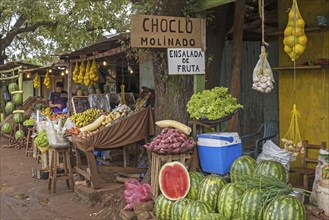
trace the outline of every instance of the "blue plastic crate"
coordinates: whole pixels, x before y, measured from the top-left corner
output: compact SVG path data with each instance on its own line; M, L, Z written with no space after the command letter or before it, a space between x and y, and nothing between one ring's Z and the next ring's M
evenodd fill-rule
M241 141L237 133L234 132L230 133L212 133L202 134L198 135L198 152L202 171L204 172L218 174L225 174L229 173L230 168L233 163L236 159L242 155Z

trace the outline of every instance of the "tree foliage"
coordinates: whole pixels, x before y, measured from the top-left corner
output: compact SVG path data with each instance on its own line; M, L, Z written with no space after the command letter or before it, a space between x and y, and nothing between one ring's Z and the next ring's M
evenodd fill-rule
M32 57L45 63L53 61L56 57L53 56L86 46L96 41L102 34L107 33L113 30L119 32L126 31L130 25L130 14L132 5L129 0L38 0L34 1L28 0L0 0L0 54L6 53L8 60L28 60Z

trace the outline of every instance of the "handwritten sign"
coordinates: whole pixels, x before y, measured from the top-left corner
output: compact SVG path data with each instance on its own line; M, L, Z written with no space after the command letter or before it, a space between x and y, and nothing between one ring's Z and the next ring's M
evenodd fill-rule
M131 47L156 48L168 48L172 47L179 48L202 48L201 41L201 34L203 23L201 18L193 18L177 17L163 16L141 15L133 15L131 19L131 25L132 29L131 34Z
M201 48L168 48L168 71L170 75L196 74L205 74L205 55Z
M72 97L72 104L74 112L75 113L80 113L90 108L90 105L88 100L88 96L76 96Z

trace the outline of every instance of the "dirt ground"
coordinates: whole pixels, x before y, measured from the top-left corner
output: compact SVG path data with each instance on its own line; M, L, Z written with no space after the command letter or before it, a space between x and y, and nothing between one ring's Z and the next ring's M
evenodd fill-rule
M47 180L40 180L32 178L32 168L36 168L40 169L41 165L36 162L35 158L25 156L25 150L20 150L12 148L3 148L4 144L7 144L8 140L1 135L0 146L0 160L1 164L0 169L0 220L7 220L11 219L16 220L26 219L41 220L51 219L58 220L68 220L75 219L79 220L88 219L97 219L92 215L103 208L96 206L90 207L90 205L83 203L76 197L74 192L67 190L65 180L60 180L57 182L56 193L54 194L49 193L47 186Z

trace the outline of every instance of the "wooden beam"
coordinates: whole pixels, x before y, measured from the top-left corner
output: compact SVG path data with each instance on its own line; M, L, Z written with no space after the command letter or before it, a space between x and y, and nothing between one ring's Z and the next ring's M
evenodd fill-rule
M239 102L240 96L240 84L241 86L240 78L241 64L242 58L243 36L243 31L245 11L245 0L240 0L235 2L234 24L233 25L233 46L232 61L233 59L232 68L232 72L230 86L230 92L237 100L237 102ZM229 123L229 130L232 131L238 131L238 114L237 114L232 117L232 118Z
M104 52L96 54L95 55L80 59L70 59L69 61L74 63L75 62L80 62L88 60L98 59L111 56L114 55L122 53L126 51L126 49L120 46L121 47L114 48Z
M199 0L195 5L193 8L193 10L196 12L200 12L209 9L217 7L221 5L222 5L226 4L237 1L235 0Z
M13 73L11 72L20 71L22 70L22 66L19 66L11 69L5 70L0 71L0 74Z

